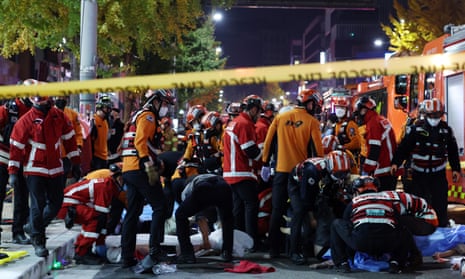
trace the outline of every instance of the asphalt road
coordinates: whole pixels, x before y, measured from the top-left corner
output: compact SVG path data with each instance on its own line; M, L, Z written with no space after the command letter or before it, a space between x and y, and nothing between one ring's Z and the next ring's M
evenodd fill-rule
M174 272L156 276L162 278L204 278L208 279L219 278L267 278L271 279L322 278L375 278L379 279L390 278L461 278L459 272L451 269L449 263L435 263L431 258L425 257L423 267L414 273L404 274L390 274L386 272L378 272L356 271L349 273L339 273L332 269L311 269L309 265L301 266L295 266L287 259L282 259L270 260L264 259L264 253L255 253L243 259L257 263L264 267L274 267L276 271L268 273L252 274L225 272L220 266L210 263L218 259L214 257L201 258L200 262L187 268L179 268ZM53 271L49 278L58 278L62 279L81 278L109 279L136 278L154 278L155 274L135 274L127 269L122 269L119 265L113 264L99 266L72 266L63 270ZM316 259L315 261L310 263L316 263Z

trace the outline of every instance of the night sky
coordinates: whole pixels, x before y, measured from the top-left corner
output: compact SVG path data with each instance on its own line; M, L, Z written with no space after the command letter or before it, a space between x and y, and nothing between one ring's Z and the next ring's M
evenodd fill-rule
M264 63L261 56L262 42L261 38L264 32L274 32L282 34L290 34L291 39L300 39L303 32L315 13L321 13L321 10L305 9L255 8L234 8L223 12L223 17L222 21L216 24L216 40L221 42L223 50L224 56L228 58L227 68L247 67L262 66ZM284 43L290 46L290 41Z

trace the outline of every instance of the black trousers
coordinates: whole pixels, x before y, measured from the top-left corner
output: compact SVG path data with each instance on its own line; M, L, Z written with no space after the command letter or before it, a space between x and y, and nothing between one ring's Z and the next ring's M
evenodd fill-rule
M233 212L232 192L230 187L227 183L217 180L217 183L213 183L209 181L202 182L195 186L192 193L181 203L175 213L176 221L177 235L182 255L185 254L193 253L193 247L190 240L190 230L188 218L199 212L211 207L215 207L217 208L222 226L223 244L222 250L232 254L233 240Z
M121 242L122 248L122 259L128 261L134 258L134 254L136 245L137 227L139 221L139 217L142 211L146 200L152 208L152 218L150 228L150 235L149 246L151 251L160 249L160 243L163 242L164 235L165 207L166 206L165 199L161 183L156 183L156 185L149 185L147 174L141 170L136 170L123 173L123 180L127 187L127 194L128 208L123 222Z
M354 230L351 220L337 219L332 222L330 235L331 241L331 256L335 266L353 258L355 251L359 251L367 253L374 256L379 256L385 253L391 253L391 259L398 261L400 265L405 265L410 252L416 249L415 243L412 235L405 227L401 226L394 228L386 224L363 224Z
M45 236L45 229L56 216L62 205L64 194L63 175L52 178L32 175L28 175L26 180L30 195L30 214L29 221L31 225L31 237L41 237Z
M412 185L410 189L411 194L424 198L433 208L436 212L438 217L440 227L447 227L448 223L447 211L448 203L448 182L446 176L446 172L442 171L433 173L420 173L416 171L413 171L412 178Z
M272 211L270 220L269 235L270 250L270 254L277 255L279 254L284 242L284 237L279 228L285 224L284 219L281 217L286 213L287 207L288 193L287 189L289 173L277 172L273 179L272 190Z
M258 233L258 210L259 206L258 197L258 185L257 181L249 180L245 180L231 185L233 196L233 208L234 224L234 228L239 230L244 231L254 240L254 245L257 245Z

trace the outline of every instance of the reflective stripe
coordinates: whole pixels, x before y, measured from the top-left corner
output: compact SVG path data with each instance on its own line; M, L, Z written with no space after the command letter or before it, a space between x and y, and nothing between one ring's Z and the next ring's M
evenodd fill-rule
M241 145L240 146L242 150L244 150L254 145L255 143L253 140L251 141L249 141Z
M21 143L10 138L10 145L12 145L18 148L19 149L23 150L25 148L25 144Z
M376 145L381 146L381 140L370 139L368 142L369 145Z
M97 239L99 237L99 233L94 232L82 231L81 230L81 233L84 237L89 238L93 238Z
M380 168L379 168L374 171L374 175L384 174L385 173L389 173L391 171L391 167L389 166L390 167Z
M76 151L69 152L67 155L68 158L71 158L80 156L79 151L76 150Z
M66 140L68 140L72 138L75 134L74 130L71 130L70 132L61 136L61 139Z
M445 169L447 164L445 161L443 164L437 167L431 168L423 168L418 166L413 163L412 164L411 168L419 172L428 173L432 173L441 171Z
M32 140L33 139L29 139L28 142L31 146L33 148L44 150L46 150L46 145L44 143L40 143Z
M73 198L65 197L64 196L63 203L77 204L81 204L82 203L78 200Z
M64 171L62 166L56 168L50 169L45 168L41 167L35 167L31 166L32 162L30 160L26 166L24 166L24 172L31 172L44 174L53 176L54 175L62 173ZM10 162L11 164L11 161ZM19 168L19 165L18 166Z
M13 167L20 168L21 165L19 161L13 161L11 159L8 163L8 164L9 167Z
M237 178L245 177L243 178L247 177L254 178L256 181L257 177L251 172L224 172L223 175L223 177L232 177L230 178L239 177Z
M94 209L99 212L105 213L109 213L110 211L110 209L109 208L96 205L95 205Z
M377 166L377 161L376 161L369 159L365 159L364 164L366 164L372 166Z

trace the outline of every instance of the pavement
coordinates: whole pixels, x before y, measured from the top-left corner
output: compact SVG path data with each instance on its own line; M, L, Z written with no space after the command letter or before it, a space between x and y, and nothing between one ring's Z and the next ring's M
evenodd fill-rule
M17 251L22 250L27 252L27 256L9 262L0 266L0 278L18 278L22 279L53 278L65 279L70 278L94 278L98 279L105 278L111 279L126 278L153 278L155 274L146 274L136 275L127 269L123 269L117 264L107 264L100 266L75 265L71 260L74 255L74 249L73 244L80 230L80 226L76 226L71 230L67 230L60 219L51 223L46 232L47 238L47 244L50 254L46 259L35 256L32 245L20 245L12 243L11 225L1 225L3 230L0 250L11 251ZM295 266L287 258L271 259L266 259L266 253L260 252L247 255L239 260L248 260L266 267L274 267L275 271L270 273L254 274L243 274L224 272L223 268L217 264L219 257L203 257L199 259L200 264L189 266L178 266L175 272L164 274L163 277L170 278L238 278L261 278L266 277L270 279L279 278L368 278L375 276L379 279L392 278L393 275L385 272L373 273L365 271L358 271L347 274L339 273L332 269L311 269L309 265ZM460 272L451 270L450 262L438 263L433 261L431 257L424 257L424 266L412 274L399 274L395 278L460 278ZM461 205L450 206L450 216L459 224L465 224L465 206ZM3 220L12 219L12 203L4 203ZM62 268L54 268L56 262L66 263ZM317 263L314 258L311 263Z
M77 227L67 231L62 220L56 220L49 225L46 231L47 241L46 246L49 250L49 256L45 258L37 257L34 252L32 245L21 245L12 243L12 238L11 225L2 224L1 242L0 249L8 252L17 251L26 251L27 255L18 259L11 261L0 266L0 278L34 279L47 277L51 273L54 263L58 262L70 261L74 255L74 241L79 233L79 228ZM3 210L3 220L12 220L13 216L13 204L5 202Z

